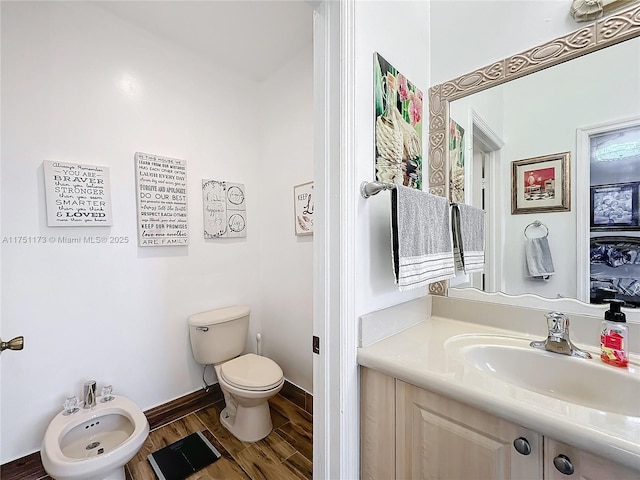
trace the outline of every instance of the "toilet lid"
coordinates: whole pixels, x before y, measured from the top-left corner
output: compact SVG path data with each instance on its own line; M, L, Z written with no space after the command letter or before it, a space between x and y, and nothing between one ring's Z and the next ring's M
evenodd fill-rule
M279 365L269 358L250 353L236 358L222 364L220 370L223 379L230 384L239 388L250 390L267 390L273 388L282 381L283 373Z

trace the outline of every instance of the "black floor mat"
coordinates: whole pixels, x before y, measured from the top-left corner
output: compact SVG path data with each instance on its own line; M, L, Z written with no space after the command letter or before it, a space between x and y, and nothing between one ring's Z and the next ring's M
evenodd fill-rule
M206 438L201 432L196 432L153 453L148 456L148 460L156 475L159 480L183 480L194 473L206 467L220 458L220 454L217 450Z

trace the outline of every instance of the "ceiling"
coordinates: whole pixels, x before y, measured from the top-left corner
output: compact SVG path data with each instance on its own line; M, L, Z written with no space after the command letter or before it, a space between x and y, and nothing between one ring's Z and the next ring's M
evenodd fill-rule
M235 71L257 81L263 80L271 73L281 67L301 49L312 42L312 15L315 2L307 0L178 0L170 1L136 0L130 1L96 1L95 4L120 18L189 50L215 64Z

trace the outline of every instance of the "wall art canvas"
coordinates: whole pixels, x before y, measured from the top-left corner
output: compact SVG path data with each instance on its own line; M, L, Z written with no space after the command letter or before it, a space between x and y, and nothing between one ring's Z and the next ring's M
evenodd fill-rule
M394 67L376 52L374 60L375 135L375 180L384 182L400 184L422 190L422 135L423 93Z
M450 202L464 203L465 199L465 144L464 129L458 124L454 120L450 120L449 150L450 166Z
M179 246L188 245L187 185L186 161L164 157L157 155L135 152L138 223L138 241L140 246Z
M539 213L570 210L570 197L569 168L570 152L555 154L520 160L512 162L512 214Z
M299 236L304 235L313 235L313 215L314 211L313 182L309 182L294 187L294 205L295 227L295 234Z
M208 180L202 179L204 234L204 239L223 238L233 238L246 237L247 225L246 213L245 188L244 184L213 180Z
M107 167L92 165L53 161L43 161L48 226L112 226L112 212L110 192L109 170Z

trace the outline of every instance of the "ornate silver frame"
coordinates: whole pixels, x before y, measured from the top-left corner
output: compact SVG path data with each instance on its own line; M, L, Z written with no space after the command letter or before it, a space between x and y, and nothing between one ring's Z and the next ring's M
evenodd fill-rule
M449 102L541 70L621 42L640 36L640 4L635 4L618 13L599 20L563 36L520 53L503 59L482 68L449 81L434 86L429 89L429 122L428 169L429 189L430 193L441 196L448 196L449 190L448 182L449 170L447 149L448 141ZM430 294L445 295L448 283L442 281L429 285Z

